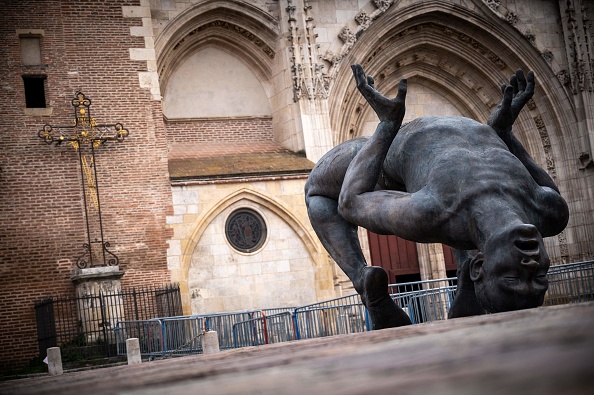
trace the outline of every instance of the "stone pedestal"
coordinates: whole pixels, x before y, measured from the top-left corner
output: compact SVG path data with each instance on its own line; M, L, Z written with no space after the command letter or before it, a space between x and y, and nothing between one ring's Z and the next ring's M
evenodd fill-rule
M203 336L202 341L203 354L211 354L220 352L218 336L216 331L206 331Z
M78 313L83 332L86 336L87 343L93 343L104 340L111 344L116 342L114 329L118 320L125 320L124 313L121 284L120 279L124 273L118 266L106 266L81 269L76 270L71 279L75 285L78 302Z

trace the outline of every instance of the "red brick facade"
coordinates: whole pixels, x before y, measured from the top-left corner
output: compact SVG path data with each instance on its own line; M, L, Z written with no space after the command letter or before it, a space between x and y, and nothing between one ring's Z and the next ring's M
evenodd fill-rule
M170 121L166 122L166 130L168 141L172 143L199 143L222 142L250 142L273 141L273 136L272 119L268 117L264 118L250 118L201 120L197 122L192 120L184 121Z
M139 0L74 1L64 0L30 1L2 1L0 20L0 220L0 347L3 355L0 361L0 370L21 365L38 354L34 308L34 302L43 296L67 293L73 290L71 274L86 238L79 163L76 151L69 145L49 146L36 136L44 124L69 125L74 117L70 101L79 89L92 100L91 112L98 123L122 123L131 133L123 143L109 142L96 153L105 240L109 241L125 273L122 279L122 287L167 283L169 279L166 256L171 231L166 228L166 216L171 214L171 193L167 170L167 144L160 103L152 100L149 91L140 88L138 72L146 71L146 62L130 60L130 48L144 48L144 38L130 36L130 27L142 25L140 18L123 18L122 6L138 6ZM47 106L53 108L52 114L45 116L25 115L25 98L22 78L23 74L46 75L45 92ZM42 66L21 67L21 52L17 29L41 29Z

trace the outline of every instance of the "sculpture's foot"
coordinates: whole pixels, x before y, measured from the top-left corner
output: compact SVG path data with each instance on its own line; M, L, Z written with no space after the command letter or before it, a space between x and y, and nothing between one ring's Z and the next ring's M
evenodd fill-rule
M363 291L361 294L362 299L368 311L372 330L402 326L411 324L411 321L407 314L394 302L388 292L388 278L387 274L383 268L375 266L369 266L364 268L362 273Z

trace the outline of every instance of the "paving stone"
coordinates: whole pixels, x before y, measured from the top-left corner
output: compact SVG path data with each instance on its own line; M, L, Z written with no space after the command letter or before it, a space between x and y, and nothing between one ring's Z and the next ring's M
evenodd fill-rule
M594 303L583 303L435 322L379 331L322 338L225 351L216 354L191 356L77 372L66 372L61 376L45 376L0 383L0 394L126 394L130 395L173 394L374 394L484 394L594 394Z

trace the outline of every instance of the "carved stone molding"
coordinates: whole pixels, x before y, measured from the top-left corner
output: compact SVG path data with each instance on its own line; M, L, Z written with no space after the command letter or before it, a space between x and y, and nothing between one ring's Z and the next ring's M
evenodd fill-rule
M444 34L458 40L467 45L494 64L498 68L501 70L508 68L507 64L492 51L487 48L483 44L471 37L448 26L438 25L434 23L424 23L404 29L390 38L390 40L399 40L408 37L408 39L422 32L443 36ZM390 47L389 43L386 39L385 43L377 47L361 64L365 67L376 57L381 54L384 49ZM423 61L426 55L416 54L414 60L417 61ZM398 67L402 67L404 63L401 58L394 63ZM439 62L442 68L447 61L446 58ZM460 76L464 74L464 70L458 71Z
M499 0L484 0L484 1L491 9L496 10L501 5L501 1Z
M508 12L505 18L507 21L509 23L514 26L517 24L518 20L517 14L516 14L512 12Z
M540 114L533 118L540 136L543 149L545 154L546 166L547 170L551 175L551 177L556 178L556 167L552 152L550 139L544 120Z
M554 70L553 59L553 53L537 41L537 36L528 28L521 31L518 16L504 6L497 0L482 0L499 18L506 21L517 29L530 43L533 47L537 48L564 86L569 87L574 94L584 91L594 92L594 33L591 15L594 11L587 6L588 0L567 0L559 1L559 9L561 17L561 22L569 64L568 70Z
M569 250L565 230L560 233L557 236L558 241L560 250L560 254L562 261L562 263L568 263L569 261Z
M591 17L586 13L594 11L587 8L585 0L568 0L560 3L563 32L569 63L570 86L574 94L583 91L594 92L594 48L593 44L594 36L592 21Z
M356 35L352 32L351 31L349 27L345 26L341 31L338 36L343 42L346 45L348 45L352 46L356 41Z
M363 10L359 11L354 18L357 26L353 31L349 26L344 26L341 30L338 36L343 43L343 44L339 51L335 53L329 50L324 53L320 58L330 63L330 68L328 75L330 79L334 78L342 61L346 56L356 42L361 33L369 28L375 20L376 20L390 8L393 4L395 0L372 0L372 2L377 9L373 13L369 14Z
M179 40L173 48L175 50L179 48L186 40L199 33L209 29L221 28L240 35L246 39L252 42L264 52L270 59L274 59L275 53L273 49L265 43L255 34L246 29L226 21L216 20L198 27L189 32L186 36Z
M379 11L384 12L393 4L394 0L373 0L372 2Z
M358 25L364 26L366 28L370 25L371 21L371 17L363 10L361 10L355 17L355 21L356 21Z
M291 0L287 0L289 5L286 9L288 14L289 30L288 38L290 42L291 59L290 57L293 86L293 100L296 102L304 97L310 100L321 98L325 100L328 96L329 78L323 71L324 65L318 62L319 57L317 51L320 45L316 43L317 34L314 32L315 26L313 23L314 19L311 15L312 6L308 4L308 1L304 1L304 11L302 20L304 29L304 33L299 35L299 28L296 9ZM303 40L303 44L299 43Z
M564 69L555 74L557 75L556 76L563 86L570 86L571 84L571 77L569 72L565 69Z
M542 57L546 60L549 65L551 65L553 58L553 53L549 50L547 49L541 52Z
M529 29L527 29L523 34L526 39L530 42L532 46L537 47L536 42L536 35Z

